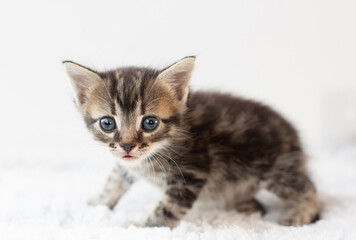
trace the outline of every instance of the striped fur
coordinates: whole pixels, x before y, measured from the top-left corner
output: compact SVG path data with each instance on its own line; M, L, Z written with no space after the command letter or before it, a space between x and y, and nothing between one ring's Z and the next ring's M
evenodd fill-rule
M88 128L97 140L105 144L119 160L117 168L113 172L102 195L98 198L91 201L93 205L104 204L112 208L124 193L136 179L142 177L165 189L165 195L146 222L146 226L164 226L175 227L197 200L222 199L226 202L226 206L231 206L242 212L264 211L263 207L253 197L260 188L268 189L290 204L290 212L280 220L282 224L298 226L309 223L316 219L318 212L316 190L306 173L305 158L297 133L291 125L277 113L268 107L256 102L224 94L209 92L189 92L189 82L194 65L195 57L187 57L163 70L133 67L121 68L106 72L97 72L72 62L64 62L76 93L76 101ZM156 116L159 121L158 128L150 133L141 128L144 116ZM99 125L101 117L113 117L117 127L111 134L101 130ZM132 154L137 157L134 161L122 157L124 152L120 145L123 141L133 143Z

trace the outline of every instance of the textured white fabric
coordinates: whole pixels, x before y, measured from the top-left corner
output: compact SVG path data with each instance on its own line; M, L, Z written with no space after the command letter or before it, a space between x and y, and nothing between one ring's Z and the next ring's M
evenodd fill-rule
M25 159L14 159L2 156L0 166L0 239L34 239L38 240L59 239L102 239L106 240L119 239L253 239L356 239L356 150L345 149L339 152L319 154L310 161L309 168L312 176L319 190L323 205L321 220L314 224L302 227L283 227L275 223L283 212L283 206L273 195L263 192L259 194L259 198L266 206L269 212L263 219L257 214L248 217L233 211L226 211L210 206L196 206L184 219L178 227L173 230L166 228L136 228L130 223L143 221L147 215L154 207L162 194L160 190L142 181L135 184L120 202L113 211L103 206L91 207L86 204L87 199L94 195L99 193L110 169L112 162L87 158L65 159L61 163L61 159L51 158L34 160L29 158Z

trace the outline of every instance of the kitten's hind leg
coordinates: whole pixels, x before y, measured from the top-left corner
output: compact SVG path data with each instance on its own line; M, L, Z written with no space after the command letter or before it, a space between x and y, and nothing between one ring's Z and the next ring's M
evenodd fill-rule
M313 184L307 175L304 166L304 157L300 154L289 154L282 157L277 160L276 168L273 172L267 189L275 193L289 204L289 209L285 216L279 221L281 225L294 226L299 226L313 222L317 219L319 210L318 205L316 190Z
M89 200L88 204L93 206L100 205L104 205L110 208L111 210L116 205L118 201L129 188L133 182L134 181L133 177L129 176L125 170L118 166L115 166L115 167L109 176L104 189L100 195Z
M236 204L236 210L247 215L250 215L254 213L259 212L263 215L267 212L266 211L262 204L257 201L256 199L250 199L252 200L247 200Z

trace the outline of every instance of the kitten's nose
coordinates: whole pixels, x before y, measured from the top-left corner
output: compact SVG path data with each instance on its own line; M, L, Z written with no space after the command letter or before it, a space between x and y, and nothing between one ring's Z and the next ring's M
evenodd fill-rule
M131 142L129 143L122 142L124 143L120 143L120 146L124 149L127 154L129 154L129 152L137 145Z

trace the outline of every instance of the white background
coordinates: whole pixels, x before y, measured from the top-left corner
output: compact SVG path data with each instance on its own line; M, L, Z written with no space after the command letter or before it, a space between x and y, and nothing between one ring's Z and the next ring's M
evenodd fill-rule
M321 147L335 148L341 145L354 144L356 133L356 66L356 1L314 0L284 1L280 0L258 1L254 0L238 1L35 1L1 1L0 9L0 158L11 157L20 161L28 159L29 163L55 155L61 162L76 155L94 154L97 150L72 102L71 87L61 64L62 60L73 60L98 70L103 70L123 65L139 65L163 67L187 55L197 55L196 69L192 79L192 89L216 89L263 101L280 111L297 126L309 151Z

